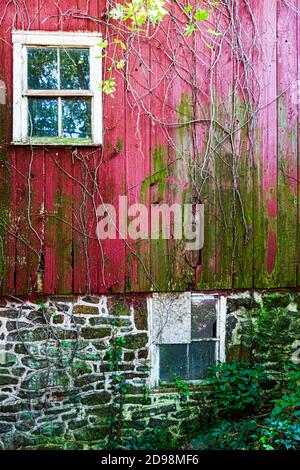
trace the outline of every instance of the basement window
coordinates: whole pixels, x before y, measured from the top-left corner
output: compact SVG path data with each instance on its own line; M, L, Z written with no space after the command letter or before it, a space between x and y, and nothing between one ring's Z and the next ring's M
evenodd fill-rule
M225 360L225 325L226 299L222 297L185 293L174 297L166 295L155 295L151 301L151 318L150 322L151 328L151 359L152 365L150 382L152 386L174 383L176 377L192 384L200 383L207 378L208 369L214 363Z
M25 31L14 31L13 35L14 59L14 78L13 141L17 144L89 145L102 144L102 109L100 85L101 79L101 49L99 45L100 38L98 33L85 33Z

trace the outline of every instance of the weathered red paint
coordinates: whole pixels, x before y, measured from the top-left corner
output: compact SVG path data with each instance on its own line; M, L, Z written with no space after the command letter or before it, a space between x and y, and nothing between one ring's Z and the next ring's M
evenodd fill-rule
M276 263L277 245L277 238L276 233L271 230L270 231L268 235L268 245L267 250L268 248L267 257L267 272L271 275L274 269L275 263Z
M277 200L273 197L274 198L267 199L266 203L267 205L268 214L270 218L273 218L277 216Z
M0 182L11 187L9 230L5 239L6 255L6 269L1 288L1 294L26 295L37 291L37 272L43 270L44 294L57 294L187 289L189 275L194 275L194 286L199 289L268 287L300 285L299 227L299 105L294 101L290 84L299 77L300 34L298 17L285 2L269 0L251 2L257 25L255 33L248 13L242 14L246 4L242 0L235 6L241 13L244 53L254 56L253 73L248 70L254 96L258 98L257 76L261 84L260 111L256 117L256 138L253 152L246 131L240 128L233 137L233 150L228 138L216 158L207 160L207 168L213 177L205 183L201 196L206 208L205 243L198 266L191 268L180 245L174 241L128 243L121 239L99 243L96 237L96 208L102 202L117 204L118 195L128 195L128 203L181 202L188 189L189 173L169 141L180 143L180 132L184 133L182 151L202 165L207 137L207 121L211 118L209 85L212 77L219 114L228 132L231 126L230 115L234 111L237 121L243 117L236 110L247 92L246 79L241 79L237 87L238 103L233 103L232 94L238 70L241 77L244 65L233 59L229 43L222 43L222 55L214 74L210 77L211 52L198 37L196 48L204 63L195 70L190 47L192 39L188 39L176 50L176 67L172 66L163 49L170 52L170 44L162 32L153 46L143 42L136 45L142 50L144 64L139 63L138 56L129 58L128 68L137 91L143 95L142 106L138 107L133 94L126 89L123 71L116 75L117 91L115 99L104 97L104 148L83 149L11 147L11 113L12 79L11 28L74 31L99 31L101 27L96 20L106 11L106 1L66 0L55 1L28 0L19 3L20 10L16 12L16 2L11 2L1 25L0 52L6 63L0 69L0 79L6 83L8 102L4 147L10 171L9 176L0 168ZM245 252L241 215L238 211L239 222L231 221L232 197L232 181L229 168L234 154L239 158L239 164L243 169L238 179L247 214L248 244ZM158 121L177 122L176 109L184 97L189 96L193 104L193 118L204 121L181 129L164 127ZM157 183L154 155L158 148L163 154L165 175L163 192ZM87 7L90 19L72 13ZM259 39L257 46L260 55L253 49L252 38L256 34ZM201 91L195 92L190 82L193 70L196 85ZM170 39L174 46L178 40L170 26ZM228 20L221 14L220 27L228 26ZM290 5L300 8L300 0L290 0ZM151 111L157 120L151 122L146 110ZM215 54L221 51L217 37ZM0 0L1 12L8 2ZM236 226L239 233L236 241L234 233ZM244 171L248 161L250 170Z

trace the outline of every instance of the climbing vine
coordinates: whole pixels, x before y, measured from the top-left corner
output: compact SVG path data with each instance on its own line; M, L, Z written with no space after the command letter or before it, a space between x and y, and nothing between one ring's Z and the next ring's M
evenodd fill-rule
M122 435L124 427L123 410L123 403L124 397L130 386L125 377L122 373L123 349L126 348L126 338L118 335L118 326L120 322L119 319L115 319L112 331L109 350L107 352L107 360L109 363L109 368L112 373L111 379L112 395L112 403L110 407L109 425L108 446L113 449L122 445Z

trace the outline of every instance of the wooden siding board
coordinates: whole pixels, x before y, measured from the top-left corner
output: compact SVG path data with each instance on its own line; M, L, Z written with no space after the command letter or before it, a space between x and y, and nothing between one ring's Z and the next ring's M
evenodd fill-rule
M16 246L16 292L20 295L25 295L34 293L39 290L42 290L42 284L38 285L38 272L42 267L44 220L43 212L44 210L44 189L45 185L44 176L44 153L42 149L35 150L28 148L18 149L16 156L16 210L17 216L18 238Z
M89 10L89 3L91 3L84 0L77 0L77 10L74 16L75 23L78 30L86 31L87 30L91 30L90 27L90 21L88 20Z
M300 244L300 80L300 22L298 18L297 25L297 41L296 45L297 49L297 80L296 87L297 117L298 115L297 124L297 130L298 128L297 137L298 159L298 168L296 173L297 175L297 181L298 185L297 189L298 207L297 222L298 220L297 229L297 246L298 250L297 269L297 286L300 287L300 252L299 248ZM297 8L300 12L300 0L297 0Z
M150 47L147 41L134 39L127 45L129 52L127 73L130 77L126 84L125 108L126 126L126 183L128 202L128 207L141 203L149 210L149 177L151 165L150 160L150 121L147 111L149 107L149 98L150 76ZM126 246L126 277L125 290L140 292L149 291L151 283L150 266L150 243L149 239L134 240L129 236ZM144 222L149 224L149 211ZM132 221L135 217L128 217L128 222ZM143 62L139 57L142 56Z
M182 13L178 5L173 5L172 18L167 18L161 30L156 32L154 44L151 48L151 113L154 117L151 127L151 171L150 196L151 204L158 206L164 203L171 207L175 204L179 204L183 208L183 204L192 202L190 183L194 154L193 129L189 122L194 114L192 81L190 75L194 66L192 51L181 44L176 17L182 18ZM151 273L153 290L166 291L173 290L182 291L194 284L195 276L194 268L189 264L185 247L185 240L176 240L174 236L174 226L171 215L170 234L170 239L151 240ZM191 45L193 38L186 38L186 44ZM171 58L174 53L175 63Z
M166 72L170 63L164 51L168 50L168 45L166 36L163 31L156 31L156 40L150 49L151 59L151 86L150 109L151 115L155 118L151 120L150 151L150 191L149 195L151 207L158 206L163 203L168 203L169 199L169 173L170 149L166 131L160 122L164 120L168 120L169 116L165 108L169 105L169 86L172 86L170 80L170 76L166 76ZM169 240L151 238L151 250L150 266L152 290L157 291L168 291L171 282L170 261L169 253L170 247ZM151 222L151 230L153 230L153 226ZM164 20L169 23L169 19ZM169 29L168 25L165 29Z
M119 196L126 195L125 161L124 150L114 156L114 150L112 150L109 145L104 151L105 158L102 162L99 172L99 205L111 204L116 212L116 220L111 220L112 226L116 226L116 239L111 239L99 240L98 245L98 249L101 255L99 267L99 283L98 287L100 292L110 291L113 292L124 292L126 262L125 261L125 241L120 237L119 228ZM117 135L119 131L123 137L122 128L124 121L118 126L116 120L114 122L114 131L105 135L104 149L108 141L117 143ZM108 98L104 105L104 109L107 109L108 104L112 98ZM115 109L119 109L120 101L114 102ZM120 111L111 114L116 119ZM120 91L120 99L122 96L122 91Z
M233 53L230 46L231 39L227 32L226 37L221 35L220 45L218 49L219 56L215 66L214 84L215 90L215 114L213 150L215 189L215 213L216 243L215 247L216 253L215 262L215 288L230 288L232 284L233 242L233 199L232 195L233 179L234 157L232 145L232 136L233 124L232 120L233 104ZM227 18L226 8L223 5L218 20L221 31L225 32L230 29L230 24Z
M6 60L0 60L0 78L4 83L6 90L5 103L0 104L0 234L1 238L0 255L0 291L3 295L15 293L15 269L16 255L15 251L16 243L16 235L15 231L16 223L16 202L15 181L16 177L15 162L15 153L13 148L9 144L11 139L12 125L12 114L11 110L12 98L12 65L11 28L14 23L15 13L15 5L11 4L7 6L5 1L1 0L0 5L0 10L6 13L1 22L0 41L0 56Z
M252 94L253 87L255 82L251 65L254 52L253 42L254 34L253 23L247 2L243 1L237 3L235 13L242 52L239 58L235 57L234 68L234 82L233 125L234 129L233 146L236 162L233 173L236 179L237 186L235 194L235 202L233 220L233 248L234 252L233 267L233 287L239 289L253 287L253 281L253 134L253 120L251 116L255 110Z
M84 151L78 149L72 153L72 202L73 212L72 216L73 242L73 291L78 294L98 292L98 267L100 264L100 255L96 238L96 217L94 203L97 197L96 193L97 189L96 173L95 169L99 160L99 151L95 150L89 151Z
M278 75L277 84L277 90L278 100L277 104L278 114L278 238L278 287L293 287L297 285L298 244L297 239L297 213L298 209L297 192L298 185L297 178L297 161L298 157L297 140L297 101L294 96L298 77L297 43L297 24L299 20L295 11L297 7L297 0L292 0L288 5L283 2L277 2L277 26L278 34L277 71Z
M16 193L15 189L16 185L15 153L12 149L9 153L3 152L3 150L0 154L1 161L0 166L0 179L1 195L0 204L1 224L0 228L1 244L0 252L1 258L1 276L0 274L1 291L2 295L11 295L15 294L15 282L16 260Z
M37 278L39 270L42 268L43 246L44 220L43 214L44 208L44 189L45 185L44 176L44 152L42 148L35 149L28 147L22 147L17 150L15 155L16 163L16 206L17 228L18 238L16 244L16 293L19 295L25 295L34 293L38 290L43 290L42 279L41 277L39 285L37 287ZM28 0L20 3L20 11L16 19L16 25L17 29L27 29L32 30L41 28L40 17L41 1Z
M40 26L42 30L56 31L59 30L59 2L55 2L47 0L39 0L41 1L40 12Z
M44 285L44 292L48 294L67 294L72 293L72 185L72 168L71 155L69 149L61 149L58 151L47 151L45 164L46 170L45 213L47 221L45 229L45 262Z
M126 147L127 137L125 129L126 123L126 103L124 71L120 70L113 73L116 81L116 92L114 97L103 94L104 132L104 142L99 169L98 182L98 204L112 204L116 212L116 239L99 240L98 245L98 251L100 255L98 290L102 292L108 291L115 292L123 292L125 288L125 273L126 267L125 254L126 250L125 245L126 241L121 235L118 229L119 225L119 196L126 196ZM118 36L116 32L112 32L110 38L110 45L106 51L108 59L103 59L103 81L110 77L107 68L111 66L111 57L119 61L122 57L122 48L113 42ZM103 31L103 35L105 38L109 31ZM104 13L104 6L99 15Z
M210 289L210 285L214 285L216 256L215 242L216 238L215 223L215 184L213 172L214 168L213 159L211 154L210 131L211 117L213 113L212 108L212 103L210 99L211 88L213 83L212 79L213 73L211 65L214 59L212 52L204 43L202 38L198 37L197 42L197 48L199 56L203 62L203 67L198 66L196 72L196 84L198 88L197 95L197 117L204 120L196 126L196 157L197 167L196 180L200 202L204 204L204 245L201 253L200 264L197 269L196 274L196 288L200 290L205 289Z
M76 152L73 154L72 165L72 240L73 264L73 278L72 289L74 293L81 294L89 291L88 272L89 267L87 257L88 235L86 227L87 221L87 202L89 197L87 187L87 176L84 166L81 161L81 157Z
M278 260L277 255L278 241L277 220L278 216L277 179L277 105L276 101L277 93L277 66L276 62L277 26L277 11L271 0L266 0L261 4L255 3L253 7L257 25L260 54L257 58L254 68L260 83L260 109L256 123L257 127L256 140L254 193L256 199L255 203L254 232L254 275L255 281L254 286L258 288L277 287L277 266Z
M102 258L102 248L96 236L97 226L97 208L100 201L99 189L100 185L100 177L99 177L101 161L103 156L102 149L96 148L91 151L82 151L82 157L84 161L85 170L87 173L87 188L90 195L87 199L86 212L87 253L88 273L88 288L90 293L103 292L100 288L103 267Z
M176 48L176 64L172 70L172 80L170 84L167 76L168 98L166 112L169 122L180 124L174 130L172 126L168 133L170 143L169 147L168 176L169 181L168 188L168 205L179 204L182 209L183 222L181 226L185 227L184 220L184 214L188 206L194 203L195 141L195 126L190 123L195 120L196 115L195 88L194 77L196 73L196 64L193 50L195 39L194 34L183 42L177 32L178 23L175 28L171 23L170 34L171 47ZM187 251L186 247L188 239L176 240L172 234L168 248L168 253L170 276L169 290L183 291L195 286L195 279L196 269L194 264L200 252L193 250ZM175 5L173 15L180 18L181 13ZM171 57L171 49L168 56Z

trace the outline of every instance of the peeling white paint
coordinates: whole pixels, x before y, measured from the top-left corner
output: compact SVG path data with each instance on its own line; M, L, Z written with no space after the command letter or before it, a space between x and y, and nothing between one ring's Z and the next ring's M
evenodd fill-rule
M6 103L6 86L4 81L0 80L0 105L5 105Z
M178 294L154 294L152 304L152 322L153 326L152 333L156 343L161 344L185 344L190 342L191 334L191 293Z

